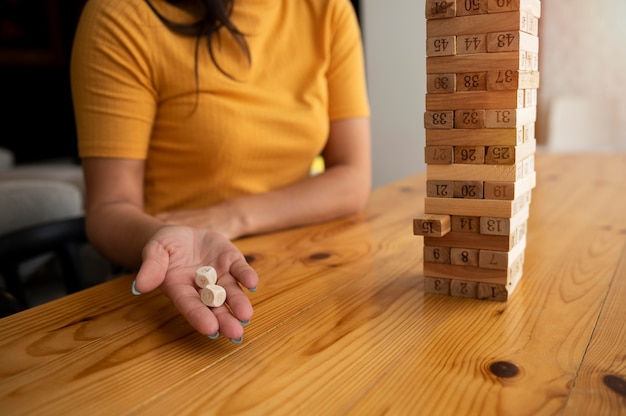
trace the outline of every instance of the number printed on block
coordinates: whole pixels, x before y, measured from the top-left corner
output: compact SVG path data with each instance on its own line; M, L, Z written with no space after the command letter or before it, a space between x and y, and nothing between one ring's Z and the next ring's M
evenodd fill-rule
M424 127L427 129L452 129L454 126L454 111L426 111L424 114Z
M454 198L477 199L483 199L483 181L455 181L454 184Z
M441 264L450 264L450 247L442 247L428 246L424 246L424 262L436 263Z
M431 74L427 75L427 93L451 93L456 91L456 75L452 73L453 74Z
M515 182L484 182L484 199L507 200L513 200L515 195Z
M468 91L487 91L487 72L471 72L469 73L456 73L456 90L461 92Z
M457 0L456 9L456 16L464 16L482 14L487 14L487 4L488 0Z
M455 232L472 233L480 233L480 217L466 216L459 216L453 215L450 217L451 225L451 231Z
M488 13L506 12L511 11L516 11L520 10L520 0L488 0Z
M426 8L425 13L427 19L448 18L455 17L456 13L456 0L426 0L425 5Z
M480 129L485 128L485 119L486 115L485 110L455 110L455 128L464 129Z
M444 295L450 296L450 292L451 280L449 279L429 277L427 275L424 279L424 292L428 293Z
M457 248L451 248L450 256L451 260L451 264L458 265L467 266L478 267L479 261L479 250L475 249Z
M485 158L485 146L454 146L454 163L461 164L484 164Z
M480 233L487 235L502 235L506 236L511 234L511 227L510 218L483 217L480 217Z
M450 198L454 198L454 181L440 180L427 180L427 197Z
M485 163L493 165L511 165L515 164L515 146L489 146L486 148L485 159Z
M453 159L454 153L453 146L425 146L425 164L453 164Z
M458 55L467 54L487 53L487 34L477 34L475 35L459 35L456 42Z
M414 235L421 235L427 237L440 237L446 234L450 231L450 215L426 214L419 218L413 219L413 227Z
M435 37L427 38L426 51L428 57L439 56L452 56L456 55L456 36L452 35L447 36Z
M452 280L450 287L450 295L455 297L470 298L477 298L478 288L478 282L471 282L455 280Z
M489 33L487 36L487 52L505 52L516 51L520 49L520 32L514 31L508 32Z

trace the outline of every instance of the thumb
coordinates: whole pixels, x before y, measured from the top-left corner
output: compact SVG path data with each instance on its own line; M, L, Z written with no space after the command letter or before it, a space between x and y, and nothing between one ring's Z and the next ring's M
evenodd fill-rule
M169 253L157 240L150 240L144 248L143 253L143 260L135 279L134 288L141 293L149 292L160 286L164 280L169 267Z

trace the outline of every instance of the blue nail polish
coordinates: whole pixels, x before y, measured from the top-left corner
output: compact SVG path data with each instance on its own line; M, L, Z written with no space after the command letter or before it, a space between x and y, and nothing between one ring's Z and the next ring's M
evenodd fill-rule
M249 319L245 321L239 321L241 325L241 326L245 327L245 326L249 325L250 321Z
M253 293L257 291L257 288L255 287L253 288L248 289L249 291L249 292Z
M242 336L238 339L230 339L232 343L236 344L237 345L242 343L243 341L243 336Z
M137 290L135 284L136 286L136 280L133 280L131 288L131 291L133 295L138 296L142 294L141 292Z
M208 338L214 340L218 338L220 334L219 335L219 331L218 331L213 335L207 335Z

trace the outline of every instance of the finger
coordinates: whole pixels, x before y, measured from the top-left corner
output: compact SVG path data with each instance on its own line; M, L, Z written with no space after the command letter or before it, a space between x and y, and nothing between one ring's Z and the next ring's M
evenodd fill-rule
M161 244L156 241L152 240L145 246L143 253L143 260L136 277L135 287L139 292L144 293L154 290L161 285L165 278L169 265L169 254Z
M215 317L219 323L220 334L238 343L243 340L244 329L240 321L234 316L226 305L221 306L216 308L212 308L212 312L214 313Z
M222 332L219 322L212 310L202 303L196 288L188 284L179 284L175 285L167 286L162 287L163 291L170 299L172 303L179 311L191 326L200 333L206 335L215 335L218 331Z
M249 289L256 289L259 280L258 276L256 272L247 262L244 257L238 260L233 262L230 267L230 274L245 287Z
M235 317L240 322L248 322L251 318L253 314L253 308L249 299L235 280L231 275L227 274L221 277L218 281L218 284L224 288L227 294L226 301L230 309L231 315Z

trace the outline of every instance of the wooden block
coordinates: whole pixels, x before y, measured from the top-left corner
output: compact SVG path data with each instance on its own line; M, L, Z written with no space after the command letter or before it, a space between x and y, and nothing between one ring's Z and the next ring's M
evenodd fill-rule
M485 110L456 110L455 113L455 127L465 129L481 129L485 128Z
M535 123L530 123L528 124L523 126L523 135L524 141L529 141L527 140L535 139Z
M526 239L524 235L521 241L516 244L512 250L508 251L479 250L479 267L484 268L489 268L503 270L508 270L521 255L523 254L526 247Z
M447 93L451 93L456 91L456 76L453 72L452 74L431 74L427 75L427 92L432 94Z
M463 164L475 164L480 165L484 164L485 158L485 146L454 146L454 163Z
M504 285L500 284L486 283L482 282L478 284L478 288L477 299L484 300L499 301L504 302L509 299L520 281L524 271L520 269L517 274L509 278L508 283Z
M500 13L494 15L484 14L464 16L460 16L453 19L443 20L428 20L426 23L426 29L427 37L438 37L452 35L471 35L477 33L488 33L510 31L521 30L521 28L528 25L527 21L528 15L526 11L515 11Z
M414 235L419 235L431 237L442 237L450 231L450 215L432 215L426 214L421 217L413 220L413 225Z
M450 263L452 264L464 266L478 267L479 263L479 250L475 249L463 248L450 248Z
M492 53L497 52L525 51L538 53L539 47L539 41L538 37L518 30L519 31L495 32L489 33L487 36L487 51Z
M424 246L424 262L438 263L443 264L450 264L451 260L450 257L450 253L451 247Z
M500 70L509 70L522 71L531 70L533 57L528 55L526 51L516 51L511 52L472 54L468 54L452 56L435 56L426 58L426 74L447 73L472 72L478 72Z
M539 19L531 14L527 14L527 32L533 35L538 36L539 30Z
M429 214L446 214L450 215L471 216L512 217L515 211L515 201L475 199L465 198L441 198L425 197L425 211Z
M444 295L450 296L450 283L451 283L450 279L445 279L425 277L424 280L424 289L425 293Z
M424 114L424 127L427 129L450 129L454 128L454 111L426 111Z
M490 91L460 92L453 94L436 94L430 93L426 94L426 111L432 111L466 110L483 109L487 110L496 109L506 109L523 107L524 98L524 94L523 90L504 90L500 91Z
M215 285L217 281L217 273L215 269L211 266L204 266L197 269L195 277L195 282L198 287L203 288L209 285Z
M534 123L536 119L536 115L537 111L536 107L530 107L526 108L498 109L485 110L485 117L484 122L486 128L511 128L522 127L530 123ZM523 92L525 90L518 90Z
M454 150L453 146L425 146L425 163L430 164L452 164L454 160Z
M515 145L523 143L526 125L522 128L494 129L459 129L437 130L426 130L426 146L452 145L467 146L500 146Z
M525 107L534 107L538 105L538 93L537 89L526 89L524 90L525 96Z
M487 90L510 90L535 89L539 87L540 81L540 73L536 71L520 71L510 69L506 70L495 70L487 72Z
M456 16L465 16L483 14L487 14L487 0L457 0L456 9Z
M539 18L541 15L541 0L489 0L488 5L488 13L495 13L517 11L524 11L529 13Z
M455 181L427 181L427 196L431 197L444 198L454 198L454 191Z
M533 172L532 174L520 180L513 182L484 182L484 199L507 200L513 200L517 197L528 192L536 186L536 174Z
M478 292L478 282L470 282L464 281L452 280L450 287L450 294L451 296L467 298L477 298Z
M427 165L426 171L428 180L450 180L461 181L465 180L497 182L514 182L518 179L522 178L524 170L523 161L512 165L488 165L484 164L480 165L455 163L451 165ZM458 161L455 153L455 162Z
M454 198L473 199L483 199L483 181L454 181Z
M218 285L206 285L200 292L201 301L207 306L212 307L218 307L223 305L226 299L226 292L224 288Z
M480 233L487 235L510 235L511 231L510 218L484 217L480 217Z
M447 36L433 37L427 38L426 43L426 50L427 56L451 56L456 55L456 36L452 35Z
M480 217L476 217L460 216L453 215L451 218L451 232L470 233L480 233Z
M479 283L479 282L495 284L508 284L509 280L513 278L518 272L520 266L516 265L506 270L490 269L471 266L467 266L451 264L424 263L424 275L429 277L438 278L445 278L455 280L460 280Z
M536 149L536 140L533 139L523 144L516 146L487 146L485 153L485 164L511 165L520 162L535 153Z
M475 233L464 233L452 231L445 236L438 238L424 237L424 245L443 246L462 248L473 248L481 250L508 251L512 249L515 246L514 241L516 237L512 236L495 236L483 235Z
M472 54L483 54L488 52L487 38L487 34L470 34L468 35L461 35L457 36L456 42L457 48L457 55Z
M456 0L425 0L425 13L426 19L439 19L450 18L455 17L456 13Z
M467 73L456 73L456 90L460 92L467 91L487 91L487 72L469 72Z

